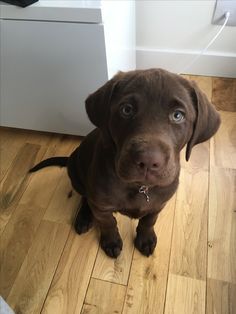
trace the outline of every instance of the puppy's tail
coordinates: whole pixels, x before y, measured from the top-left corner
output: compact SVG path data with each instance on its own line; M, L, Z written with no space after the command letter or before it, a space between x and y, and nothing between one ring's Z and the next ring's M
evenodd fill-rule
M30 173L37 171L45 167L52 166L58 166L63 167L67 166L68 157L53 157L42 161L29 170Z

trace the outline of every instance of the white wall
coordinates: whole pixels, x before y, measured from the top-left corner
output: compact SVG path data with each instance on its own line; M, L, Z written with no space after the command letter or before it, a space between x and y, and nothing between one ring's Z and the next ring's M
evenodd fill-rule
M162 67L170 70L174 72L181 72L191 61L207 44L215 35L220 26L211 24L212 17L215 6L215 0L208 1L204 0L190 1L185 0L181 1L177 0L167 1L155 0L151 1L145 0L138 0L136 3L136 23L137 27L136 31L137 57L137 68L158 67ZM216 41L209 49L206 55L201 57L186 73L221 76L236 77L236 27L231 27L227 26L223 31Z
M106 0L101 2L102 8L102 16L105 27L104 26L106 49L106 54L108 66L108 77L109 79L115 74L119 71L125 71L132 70L136 68L136 53L135 49L136 43L136 32L135 28L136 24L135 17L135 1L119 0Z

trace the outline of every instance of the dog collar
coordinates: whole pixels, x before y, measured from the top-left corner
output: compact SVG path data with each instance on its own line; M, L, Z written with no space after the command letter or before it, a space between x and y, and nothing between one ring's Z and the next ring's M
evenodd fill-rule
M139 188L139 193L144 194L146 197L146 201L149 202L150 200L148 193L148 187L144 185Z

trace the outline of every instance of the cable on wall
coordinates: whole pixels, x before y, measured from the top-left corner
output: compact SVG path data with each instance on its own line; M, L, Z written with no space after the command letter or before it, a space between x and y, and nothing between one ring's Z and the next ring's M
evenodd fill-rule
M221 33L225 27L228 21L230 16L230 12L226 12L224 15L225 20L223 24L217 33L212 39L200 53L188 64L179 72L177 73L180 74L184 74L184 72L192 66L208 49L215 41Z

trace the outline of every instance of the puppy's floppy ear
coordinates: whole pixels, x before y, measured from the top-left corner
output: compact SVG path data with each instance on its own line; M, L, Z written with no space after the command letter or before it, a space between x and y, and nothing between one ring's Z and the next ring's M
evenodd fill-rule
M119 73L101 87L96 91L88 96L88 97L85 102L86 110L88 116L91 122L96 126L101 129L105 129L109 116L111 99L116 85L119 79L123 72L119 72Z
M214 135L218 129L220 125L220 116L212 104L208 101L207 97L198 87L195 82L191 82L192 87L192 91L191 93L193 105L195 107L196 115L192 136L187 144L186 153L186 159L188 162L193 146L199 143L206 141Z

